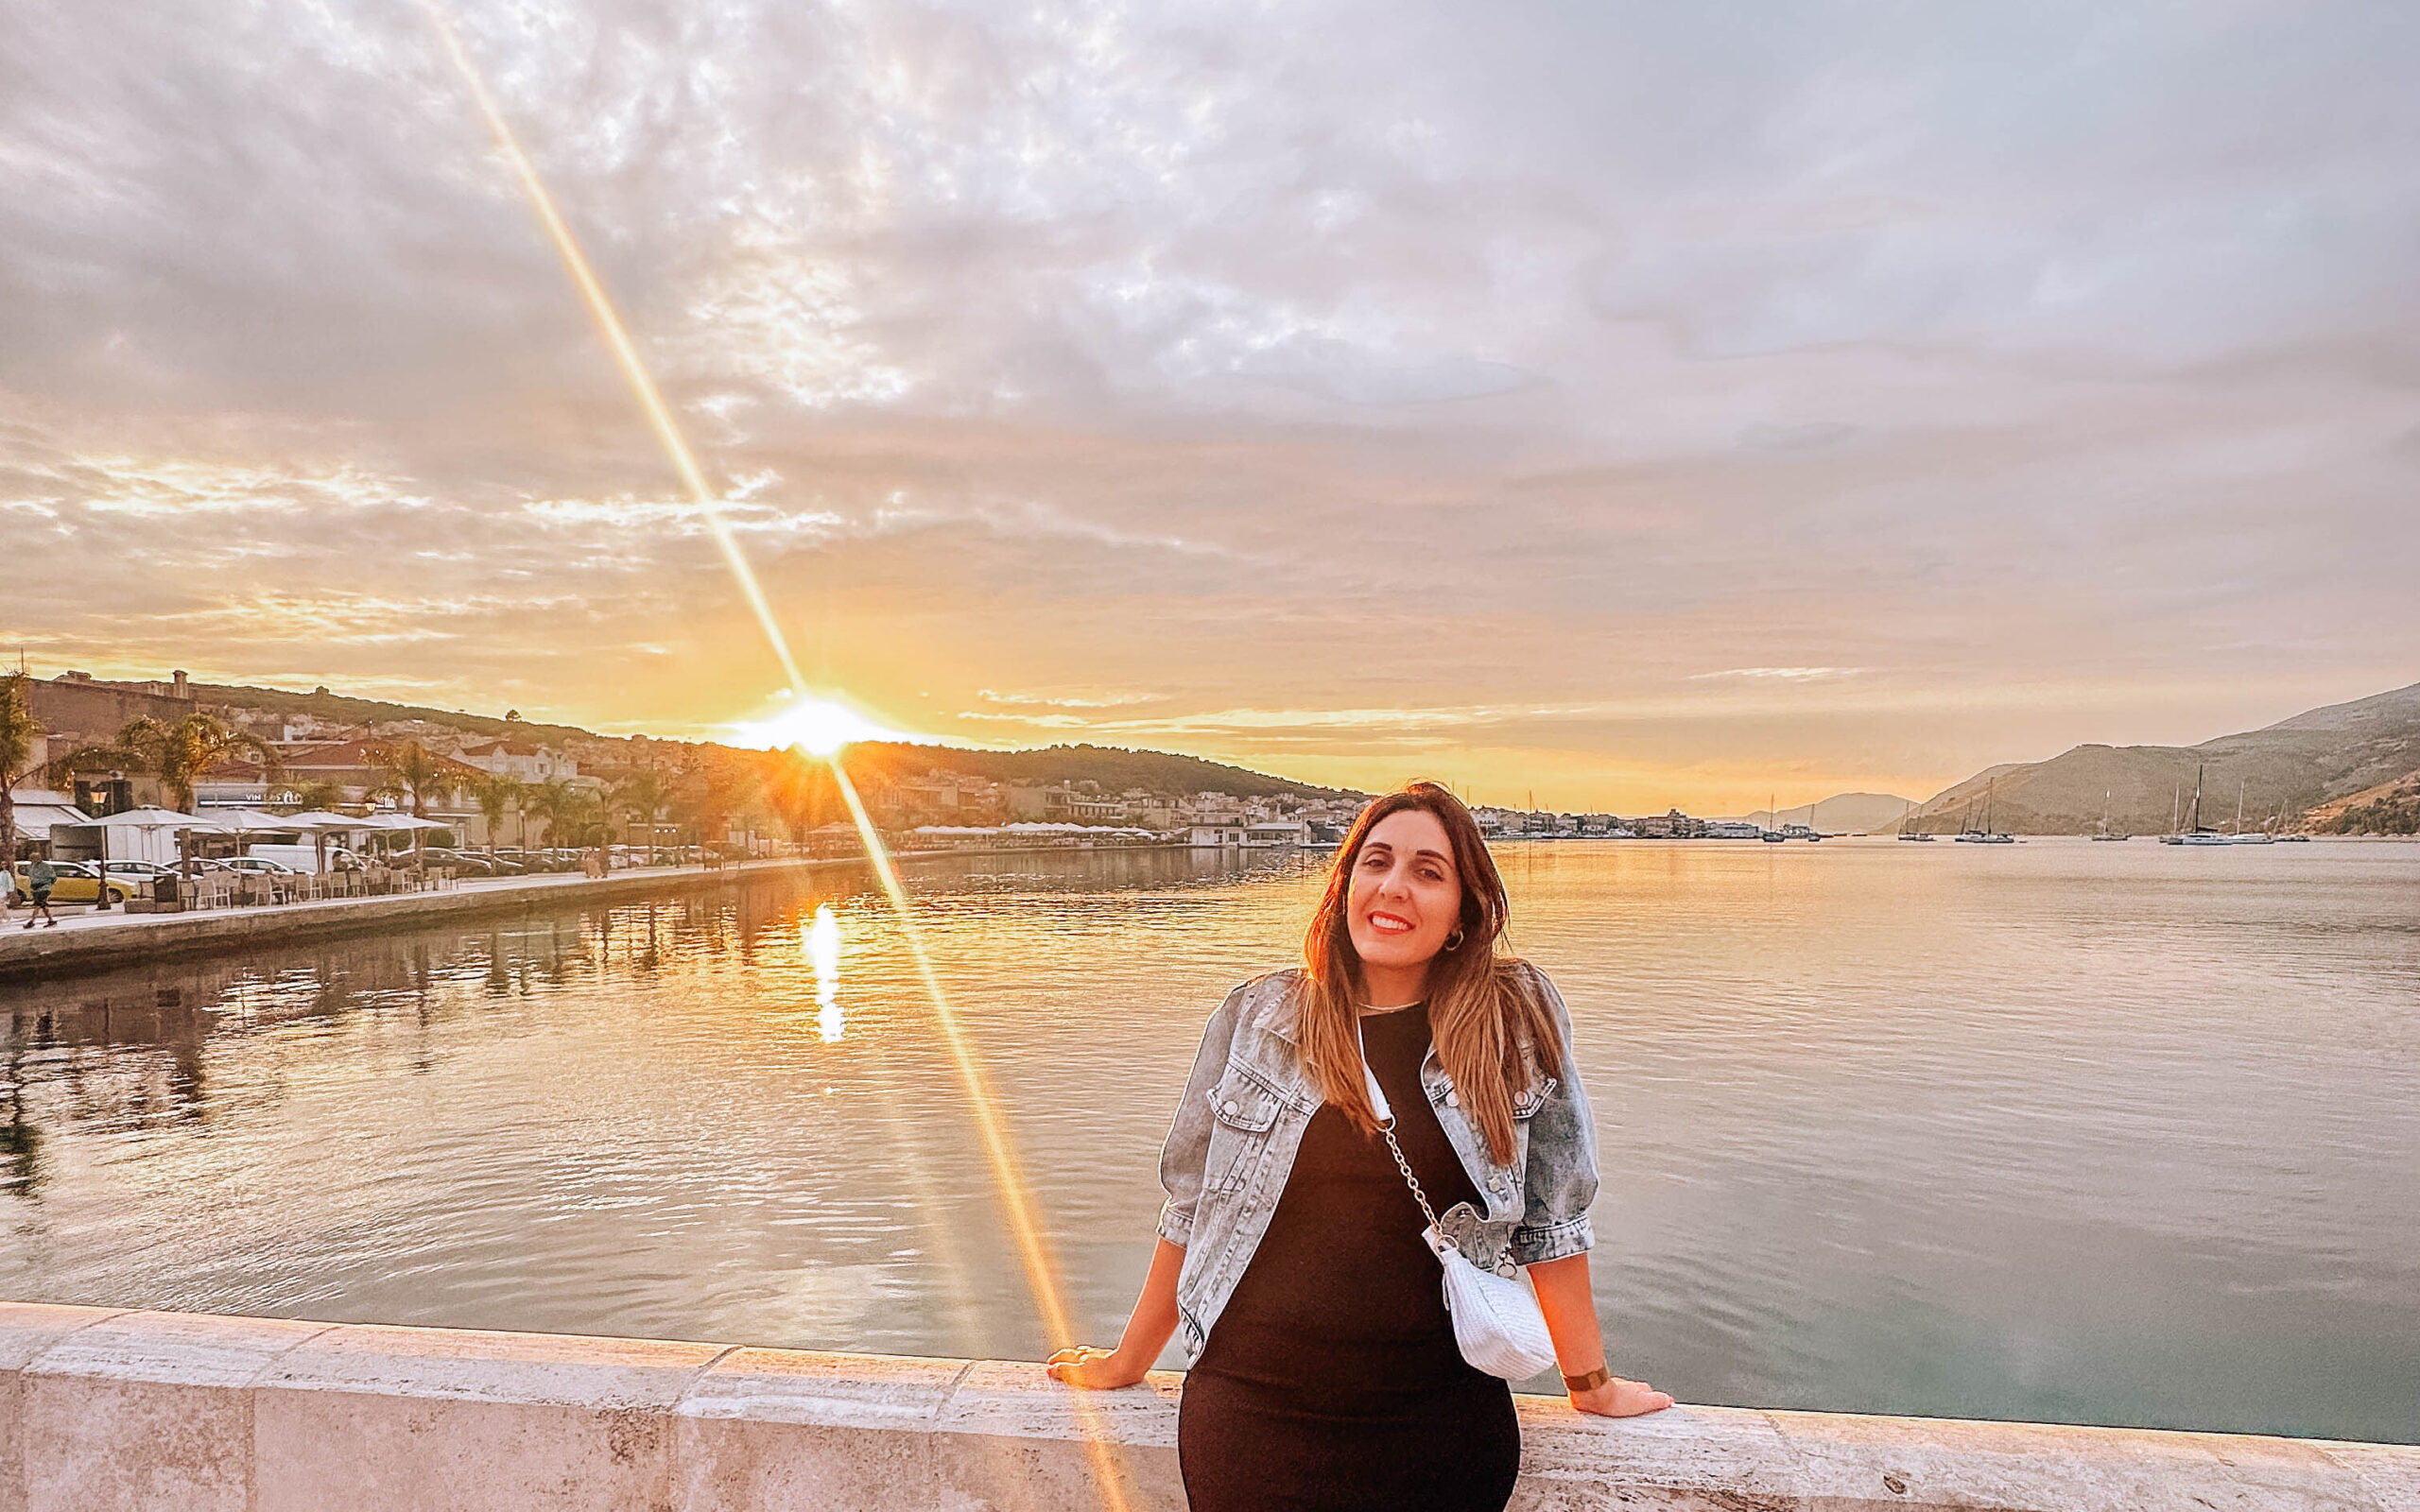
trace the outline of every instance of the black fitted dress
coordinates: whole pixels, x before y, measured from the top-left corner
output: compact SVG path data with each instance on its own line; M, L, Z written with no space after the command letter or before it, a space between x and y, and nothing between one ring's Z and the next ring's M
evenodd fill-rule
M1519 1436L1508 1383L1472 1367L1459 1355L1443 1298L1440 1263L1420 1237L1426 1223L1382 1140L1359 1133L1331 1106L1312 1117L1270 1227L1185 1381L1180 1407L1179 1461L1191 1512L1503 1512L1518 1474ZM1437 1212L1478 1198L1419 1085L1418 1069L1431 1043L1427 1009L1424 1005L1363 1018L1365 1051L1397 1119L1396 1136Z

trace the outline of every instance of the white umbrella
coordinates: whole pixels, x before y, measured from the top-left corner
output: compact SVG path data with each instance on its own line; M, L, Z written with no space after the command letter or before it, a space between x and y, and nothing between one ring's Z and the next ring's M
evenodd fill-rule
M223 832L230 827L217 819L152 806L142 806L112 815L82 820L82 825L132 830L188 829L201 831Z
M302 832L351 832L372 827L362 818L317 809L283 816L282 827Z
M450 829L451 825L444 822L401 814L377 814L356 823L360 828L382 830L409 831Z
M372 815L369 823L373 829L395 832L424 832L433 830L450 830L453 826L443 822L400 813ZM413 848L416 856L424 854L423 836L416 833L414 836Z
M325 871L325 837L331 833L347 834L375 827L363 818L324 810L312 810L283 816L280 820L281 828L310 834L313 838L318 871Z
M294 818L251 810L232 810L214 815L227 829L244 833L285 832L300 833L308 829L308 825L296 823Z
M164 830L224 833L228 827L216 819L147 805L103 816L87 818L74 824L52 824L52 839L56 843L61 830L81 829L98 831L95 838L99 848L99 869L106 876L111 856L110 833L115 831L147 834ZM97 901L104 910L110 905L106 886Z

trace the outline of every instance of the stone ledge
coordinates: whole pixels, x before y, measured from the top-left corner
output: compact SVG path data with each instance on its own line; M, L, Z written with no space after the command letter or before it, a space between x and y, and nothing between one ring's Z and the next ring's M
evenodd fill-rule
M1103 1443L1137 1512L1182 1509L1174 1446L1181 1375L1156 1374L1141 1388L1092 1395L1057 1386L1035 1365L835 1354L671 1342L357 1325L0 1303L0 1512L516 1512L536 1507L614 1512L1080 1508L1104 1505L1092 1487ZM2420 1512L2420 1448L2233 1435L1689 1407L1627 1422L1582 1418L1552 1398L1520 1398L1525 1470L1512 1505L1525 1512L1637 1507L1737 1512Z

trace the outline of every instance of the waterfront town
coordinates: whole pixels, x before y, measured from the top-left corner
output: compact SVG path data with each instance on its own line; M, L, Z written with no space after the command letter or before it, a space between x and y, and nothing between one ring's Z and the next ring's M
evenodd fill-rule
M862 844L826 766L798 754L597 733L502 716L362 717L402 710L336 696L201 687L179 670L161 680L108 680L72 670L45 679L11 674L0 693L0 752L9 782L0 835L21 870L38 858L53 863L58 902L155 911L392 890L472 878L770 857L850 855ZM981 752L893 744L849 753L844 765L873 825L893 853L1104 847L1272 850L1334 844L1366 798L1359 792L1318 788L1186 758L1079 747L1019 753L1030 774L984 776ZM1633 817L1480 805L1479 822L1493 837L1759 838L1759 824L1668 813ZM1139 762L1162 776L1120 782L1115 769Z

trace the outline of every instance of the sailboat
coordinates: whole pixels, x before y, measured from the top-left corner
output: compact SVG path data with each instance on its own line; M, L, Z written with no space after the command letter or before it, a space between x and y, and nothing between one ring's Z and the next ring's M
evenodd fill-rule
M1928 833L1909 830L1908 826L1913 815L1914 804L1910 803L1906 807L1896 839L1903 841L1929 843L1935 842L1936 836Z
M2204 764L2197 764L2196 792L2192 808L2190 828L2162 837L2162 843L2189 846L2221 846L2232 843L2231 838L2222 833L2204 828L2201 816Z
M1991 825L1991 803L1996 782L1995 778L1988 781L1983 804L1983 818L1980 830L1970 827L1954 837L1959 843L1997 844L2014 844L2014 835L1993 832Z
M2234 831L2228 835L2228 843L2238 845L2266 845L2273 843L2273 836L2265 831L2248 832L2243 830L2244 780L2239 778L2238 805Z
M1760 839L1767 843L1783 843L1787 837L1780 829L1777 806L1777 793L1769 795L1768 824L1760 833Z
M2111 790L2104 790L2104 811L2098 833L2090 837L2096 841L2127 841L2132 836L2126 832L2111 832L2109 825L2109 816Z

